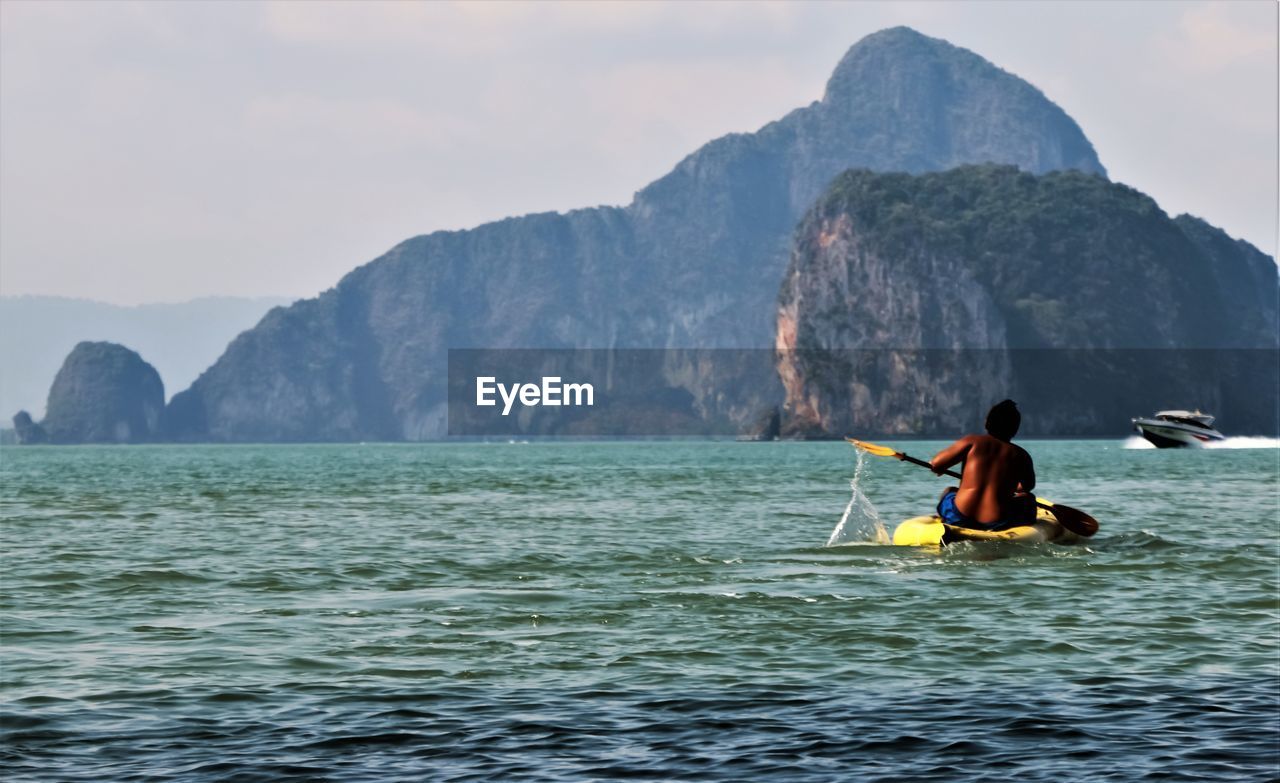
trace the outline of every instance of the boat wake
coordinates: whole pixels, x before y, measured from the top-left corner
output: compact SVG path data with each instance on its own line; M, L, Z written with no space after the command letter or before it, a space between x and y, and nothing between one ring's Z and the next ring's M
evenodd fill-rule
M1229 437L1222 441L1213 442L1206 444L1206 448L1213 449L1273 449L1280 448L1280 438L1256 436L1239 436L1237 437Z
M1202 448L1211 449L1275 449L1280 448L1280 438L1257 436L1234 436L1223 440L1206 443ZM1135 435L1126 439L1123 445L1123 449L1156 449L1154 445L1143 438Z
M890 544L891 540L877 510L861 489L861 483L867 458L863 451L857 449L857 459L854 475L850 481L851 497L838 524L831 533L825 546L829 547L856 544Z

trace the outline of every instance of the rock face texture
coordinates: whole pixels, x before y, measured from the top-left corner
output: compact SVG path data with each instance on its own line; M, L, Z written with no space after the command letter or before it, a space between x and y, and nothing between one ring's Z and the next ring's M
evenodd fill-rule
M1037 175L1002 166L970 166L919 176L854 170L839 176L799 227L778 303L776 347L786 396L785 432L793 435L896 434L948 436L979 429L987 407L1006 396L1022 402L1025 434L1117 435L1129 418L1163 408L1200 406L1236 432L1269 433L1276 431L1276 351L1280 337L1277 268L1272 258L1191 216L1170 219L1148 196L1081 171Z
M630 205L534 215L409 239L346 277L319 297L274 310L231 343L221 358L188 389L174 397L166 414L166 430L177 439L227 441L417 440L444 435L446 354L448 348L759 348L773 346L775 301L796 222L835 175L851 167L921 172L992 160L1036 172L1070 168L1103 175L1103 168L1077 124L1035 88L970 52L904 27L869 35L849 50L830 79L824 98L752 133L729 135L707 144L637 194ZM668 386L692 392L699 411L724 415L745 423L782 397L776 379L750 371L736 377L711 371L699 377L670 379Z
M134 443L160 440L164 404L163 384L157 371L136 353L121 345L105 342L80 342L69 354L55 378L49 392L46 416L41 425L51 443Z

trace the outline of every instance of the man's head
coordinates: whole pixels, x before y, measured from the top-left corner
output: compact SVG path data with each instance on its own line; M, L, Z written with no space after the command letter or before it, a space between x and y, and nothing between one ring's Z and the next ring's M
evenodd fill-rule
M987 415L985 425L987 432L994 437L1007 441L1011 440L1016 434L1020 425L1021 417L1015 402L1006 398L992 407Z

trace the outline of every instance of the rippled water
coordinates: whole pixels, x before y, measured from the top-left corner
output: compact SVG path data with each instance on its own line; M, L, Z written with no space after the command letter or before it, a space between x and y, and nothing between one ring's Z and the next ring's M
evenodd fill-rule
M6 448L0 455L3 549L3 773L6 780L568 780L600 778L838 780L1270 780L1280 774L1279 450L1144 451L1109 442L1032 442L1043 494L1097 515L1103 530L1084 547L961 545L942 551L875 545L823 547L849 501L854 451L836 443L684 443L82 448ZM943 485L928 472L894 461L871 460L859 486L887 520L928 511ZM907 451L927 456L941 444L905 443Z

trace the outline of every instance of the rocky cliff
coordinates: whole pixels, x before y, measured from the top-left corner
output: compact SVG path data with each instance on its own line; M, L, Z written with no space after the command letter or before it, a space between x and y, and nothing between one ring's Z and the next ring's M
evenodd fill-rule
M36 445L48 443L48 436L44 429L33 420L29 412L22 410L13 416L13 441L15 445Z
M439 437L445 432L445 373L447 348L520 347L767 348L773 344L774 306L795 223L835 174L852 167L919 172L949 168L961 163L995 161L1037 172L1068 168L1104 174L1088 140L1066 114L1033 87L970 52L902 27L869 35L849 50L830 79L824 98L752 133L734 134L708 143L637 194L632 204L508 219L467 231L441 232L406 240L382 257L355 270L320 297L275 310L232 342L221 358L187 390L175 396L166 414L167 428L178 439L233 441L420 439ZM745 422L782 395L775 379L751 370L735 376L676 368L667 385L691 390L697 407Z
M158 440L164 408L164 388L158 372L133 351L118 344L103 342L81 342L72 349L55 378L49 392L45 419L37 427L23 411L14 419L15 427L30 433L23 442L38 442L39 430L53 443L134 443Z
M130 346L156 367L168 389L179 390L190 385L224 351L231 338L257 323L270 308L290 302L279 298L208 297L177 303L123 306L88 300L45 296L0 296L0 413L26 408L37 418L43 416L49 384L66 355L79 341L108 341Z
M1038 176L1009 167L969 166L942 173L918 175L850 171L838 177L799 227L779 298L776 343L786 396L786 432L800 435L899 434L947 436L978 427L989 404L1010 395L1023 403L1027 434L1116 435L1131 417L1159 408L1203 406L1236 432L1276 431L1276 350L1280 334L1277 270L1272 258L1193 217L1169 218L1149 197L1096 175L1060 171Z

